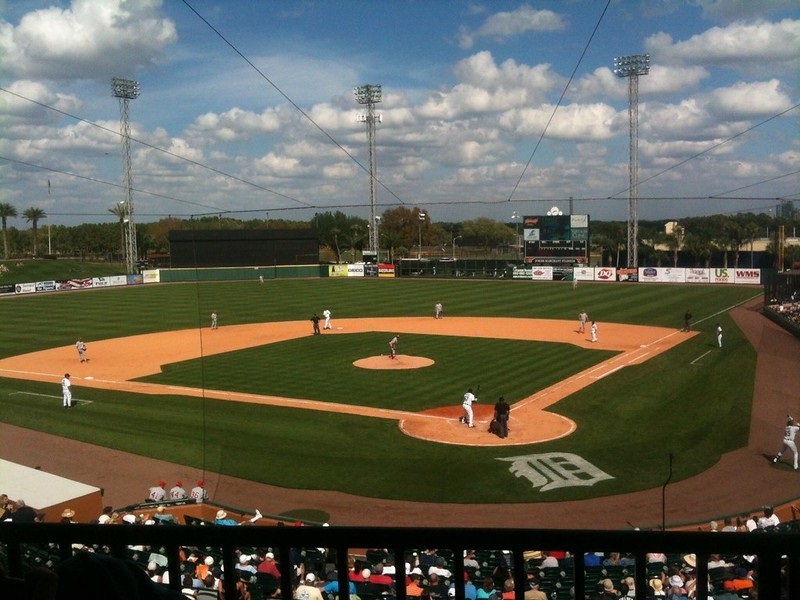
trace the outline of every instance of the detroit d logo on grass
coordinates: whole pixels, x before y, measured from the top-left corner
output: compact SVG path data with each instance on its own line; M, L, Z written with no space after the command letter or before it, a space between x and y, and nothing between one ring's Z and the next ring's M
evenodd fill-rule
M613 479L613 477L599 469L578 455L567 453L554 452L550 453L536 454L496 459L513 463L508 470L517 477L523 477L529 480L534 488L540 488L542 492L565 487L584 486L591 486L603 480Z

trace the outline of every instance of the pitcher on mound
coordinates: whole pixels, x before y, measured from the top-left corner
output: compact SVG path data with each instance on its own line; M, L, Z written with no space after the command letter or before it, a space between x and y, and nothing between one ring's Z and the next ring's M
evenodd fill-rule
M389 343L390 349L390 359L395 359L396 358L399 333L391 339Z

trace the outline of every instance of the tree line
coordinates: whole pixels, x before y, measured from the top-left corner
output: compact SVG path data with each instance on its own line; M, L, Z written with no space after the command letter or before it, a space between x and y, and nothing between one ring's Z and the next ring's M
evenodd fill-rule
M142 259L153 253L165 254L169 252L169 230L195 229L316 229L322 251L338 262L357 259L369 245L371 227L378 227L379 250L382 259L393 261L401 258L428 255L433 251L439 256L455 255L457 247L487 254L519 249L521 231L519 223L505 223L484 217L458 222L437 222L430 211L403 206L385 210L374 222L338 211L317 213L311 220L261 219L242 220L222 215L188 219L171 217L137 225L137 245ZM786 237L795 236L800 224L800 211L794 210L791 203L784 203L780 215L746 213L683 218L677 221L639 221L638 257L641 266L677 266L679 253L690 257L696 266L709 266L712 256L722 254L725 267L752 266L754 241L769 238L768 252L774 255L777 249L775 238L779 227L783 225ZM108 209L117 222L74 225L48 225L46 233L39 227L47 215L41 208L30 207L20 213L10 203L0 203L4 258L40 257L45 255L79 257L123 261L126 219L124 204ZM609 266L620 266L627 247L627 223L616 221L591 221L590 229L592 253L605 255ZM800 261L800 245L785 247L785 265ZM21 216L31 227L24 229L10 227L8 221Z

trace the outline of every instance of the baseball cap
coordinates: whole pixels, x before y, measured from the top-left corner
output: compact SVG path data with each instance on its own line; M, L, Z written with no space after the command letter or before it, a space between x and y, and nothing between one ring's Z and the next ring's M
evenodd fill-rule
M313 583L316 579L316 577L314 573L307 573L305 577L306 582Z

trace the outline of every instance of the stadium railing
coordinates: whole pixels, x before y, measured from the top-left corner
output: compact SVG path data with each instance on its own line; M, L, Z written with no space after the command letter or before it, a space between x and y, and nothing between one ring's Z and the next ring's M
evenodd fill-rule
M299 548L327 548L334 551L341 590L347 590L348 559L351 549L387 548L397 567L397 579L402 581L406 557L412 549L440 548L452 551L454 573L464 572L463 550L478 548L501 548L509 551L515 582L526 581L527 569L524 552L534 550L566 550L574 557L574 573L584 573L583 557L586 552L611 551L630 552L635 558L633 576L636 581L636 598L644 600L648 574L645 554L652 552L696 554L697 599L709 599L707 559L710 554L756 556L759 599L800 598L800 530L796 527L785 527L778 531L748 533L644 531L588 531L545 529L436 528L284 527L264 526L216 527L62 524L35 524L0 522L0 542L7 561L9 576L23 576L23 552L26 544L53 544L63 561L73 556L73 544L107 547L113 556L124 558L129 545L144 545L157 548L169 558L170 586L178 591L181 579L179 553L181 548L220 548L225 573L234 573L237 548L272 548L280 562L282 598L292 598L292 577L291 550ZM586 585L583 577L574 577L575 597L583 599ZM227 597L236 599L235 580L230 576L224 580ZM463 578L455 577L456 598L464 598ZM515 590L516 600L523 600L526 586L518 585ZM396 599L405 600L405 588L401 584L396 591ZM338 598L349 600L345 591ZM513 508L508 508L509 518L513 518Z

